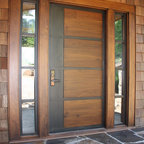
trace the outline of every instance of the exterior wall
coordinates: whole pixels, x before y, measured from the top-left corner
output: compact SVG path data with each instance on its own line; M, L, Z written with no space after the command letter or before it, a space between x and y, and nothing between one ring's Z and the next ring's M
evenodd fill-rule
M8 116L7 101L8 97L7 88L8 83L7 82L8 75L6 74L8 73L7 66L7 61L8 43L8 0L0 0L0 143L3 142L8 142L8 119L7 121Z
M144 126L144 0L105 0L107 1L111 1L115 2L126 3L131 5L135 5L136 7L136 103L135 120L135 125L138 126Z
M8 142L8 119L7 121L8 115L7 104L8 94L7 89L8 85L7 80L8 75L7 74L7 63L8 43L8 0L0 0L0 143L3 142ZM135 122L136 126L143 126L144 124L144 0L108 0L106 1L111 1L125 3L129 4L136 5L136 53L136 120Z
M136 118L135 123L136 121L136 126L139 126L144 125L144 0L142 4L137 3L136 10Z

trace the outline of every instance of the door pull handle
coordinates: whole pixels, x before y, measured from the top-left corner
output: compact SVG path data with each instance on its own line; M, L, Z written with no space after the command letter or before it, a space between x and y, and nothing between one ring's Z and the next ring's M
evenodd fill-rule
M60 80L58 79L54 79L50 81L54 82L60 82Z
M61 81L59 79L55 79L55 70L51 70L50 73L50 85L52 86L56 85L54 84Z

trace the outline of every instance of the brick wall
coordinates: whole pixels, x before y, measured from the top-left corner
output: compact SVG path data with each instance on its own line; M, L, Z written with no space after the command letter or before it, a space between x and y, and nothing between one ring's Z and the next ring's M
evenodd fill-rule
M8 0L0 0L0 143L8 142L8 123L7 119L8 115L7 111L7 98L8 100L7 87L8 83L7 82L8 75L6 74L8 73L7 66L7 61L8 43Z

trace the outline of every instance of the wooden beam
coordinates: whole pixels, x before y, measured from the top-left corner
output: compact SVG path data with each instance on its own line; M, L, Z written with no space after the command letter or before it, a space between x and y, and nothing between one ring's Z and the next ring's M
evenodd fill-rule
M129 126L134 126L135 122L135 99L136 87L135 89L136 83L136 26L135 21L136 23L135 14L129 13L128 20L129 21L128 24L128 67L129 65L128 72L128 93L127 114L127 119L128 117L127 124Z
M114 11L112 10L108 10L107 13L107 29L106 34L107 38L106 43L106 128L112 128L114 125L114 105L115 89L115 32L114 27L115 29L114 20Z
M92 8L100 9L107 10L105 9L110 9L122 12L129 12L134 13L135 11L133 10L135 10L134 6L121 3L111 2L112 1L96 0L51 0L49 1L55 3L64 4L78 6Z
M20 24L20 13L21 1L19 0L10 0L10 17L9 22L10 26L9 39L8 60L8 68L9 66L8 73L8 92L9 100L8 98L9 106L8 104L9 120L9 134L10 140L15 140L20 138L20 129L19 110L19 42Z
M0 8L8 8L8 0L0 0Z
M48 68L49 44L49 1L47 0L40 0L39 3L39 37L38 58L38 65L39 63L38 69L39 78L38 76L39 97L39 112L38 110L39 116L39 133L40 137L44 137L48 135Z

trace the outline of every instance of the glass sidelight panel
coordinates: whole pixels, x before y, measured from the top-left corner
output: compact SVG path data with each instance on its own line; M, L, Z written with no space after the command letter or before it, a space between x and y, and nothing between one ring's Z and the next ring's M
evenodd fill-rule
M22 32L25 33L35 33L35 3L25 2L23 4L23 8L22 23Z
M34 49L35 45L35 38L33 37L29 37L23 36L22 39L22 66L34 66L34 61L35 47Z
M26 135L37 134L37 85L37 58L37 27L38 7L38 1L36 0L22 0L21 24L20 45L20 111L21 135Z
M32 69L22 69L22 85L21 83L22 87L22 91L21 89L22 93L21 92L22 95L22 99L24 100L25 99L29 100L27 99L34 99L34 70Z
M22 103L22 128L23 126L22 133L24 134L31 133L35 133L35 111L34 102L26 102Z
M125 124L126 120L125 115L126 117L126 112L125 108L126 102L126 84L126 48L126 15L124 14L115 14L115 106L115 114L114 121L115 125L120 124Z
M123 53L122 49L123 51L123 44L116 42L115 47L115 67L121 67L122 65L122 61Z
M123 95L122 90L123 90L122 85L123 87L123 80L122 75L123 77L123 71L121 70L116 70L115 73L115 95Z

